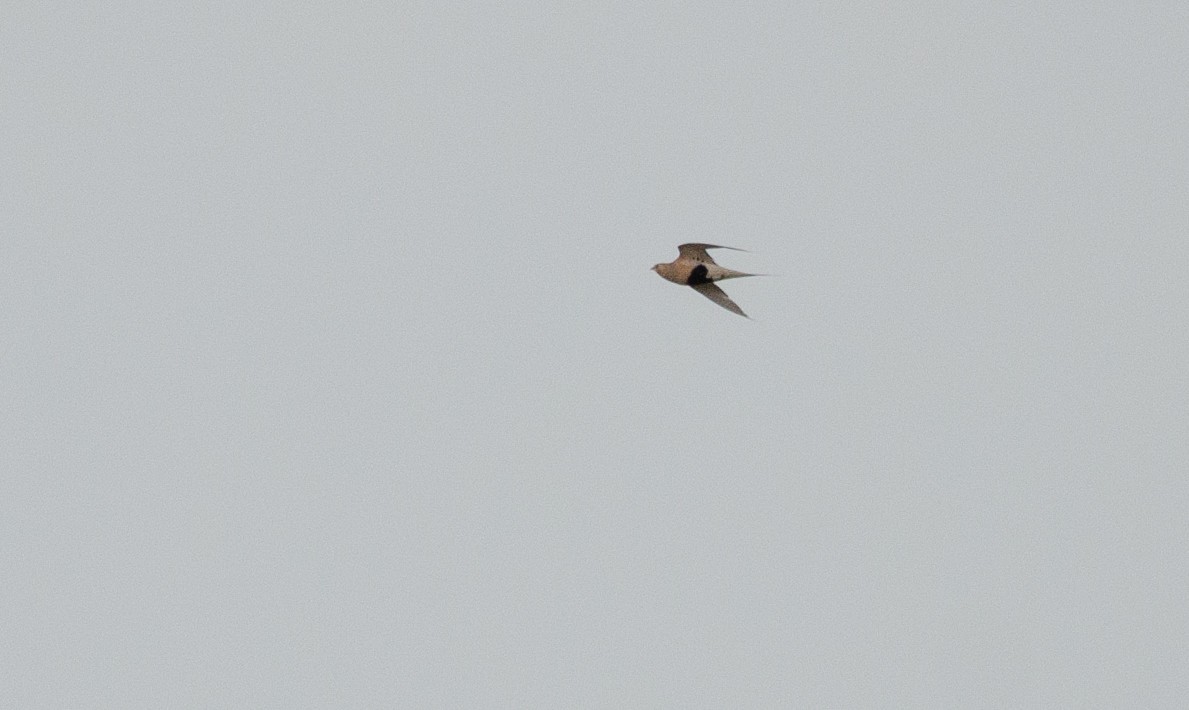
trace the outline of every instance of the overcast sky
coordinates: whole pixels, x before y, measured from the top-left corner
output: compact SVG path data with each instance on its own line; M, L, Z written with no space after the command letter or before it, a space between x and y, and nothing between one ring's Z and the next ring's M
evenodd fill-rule
M312 3L8 2L0 16L0 683L0 706L18 708L640 707L1016 708L1189 706L1189 5L1168 3ZM775 274L725 284L752 322L648 271L689 240L749 249L715 254L726 267Z

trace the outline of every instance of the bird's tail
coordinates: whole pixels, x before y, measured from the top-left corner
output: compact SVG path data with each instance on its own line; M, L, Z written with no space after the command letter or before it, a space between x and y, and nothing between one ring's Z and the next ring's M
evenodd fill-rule
M717 281L729 279L756 276L768 276L771 274L762 274L742 272L720 267L708 275L713 281Z

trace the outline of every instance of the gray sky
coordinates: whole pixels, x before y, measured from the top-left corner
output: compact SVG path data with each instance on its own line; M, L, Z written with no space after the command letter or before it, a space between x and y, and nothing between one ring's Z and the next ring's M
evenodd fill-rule
M922 3L506 3L498 10L428 4L15 3L0 12L0 538L0 705L17 708L586 707L1186 707L1189 703L1189 345L1189 90L1189 12L1183 2L1002 4ZM727 284L751 323L649 272L686 240L732 245L721 264L777 276Z

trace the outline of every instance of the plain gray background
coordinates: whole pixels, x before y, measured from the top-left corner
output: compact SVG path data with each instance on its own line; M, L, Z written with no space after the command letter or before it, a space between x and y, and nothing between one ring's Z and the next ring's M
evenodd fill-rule
M1189 8L1175 3L461 3L8 3L0 16L0 469L0 705L11 708L648 707L1186 707L1189 703L1189 346ZM732 245L719 262L776 276L727 284L750 323L648 271L686 240Z

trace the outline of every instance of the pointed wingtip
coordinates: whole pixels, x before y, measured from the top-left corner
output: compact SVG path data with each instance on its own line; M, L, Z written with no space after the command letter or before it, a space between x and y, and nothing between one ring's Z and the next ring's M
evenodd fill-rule
M735 247L704 243L687 243L678 245L679 250L686 249L697 249L701 250L712 249L725 249L745 252L749 252L750 250Z

